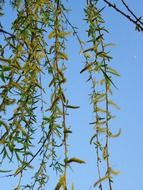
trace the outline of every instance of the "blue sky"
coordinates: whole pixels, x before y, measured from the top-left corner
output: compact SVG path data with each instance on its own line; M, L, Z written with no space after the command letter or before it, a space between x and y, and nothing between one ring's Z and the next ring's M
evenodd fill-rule
M111 42L116 45L112 49L111 55L113 56L113 67L117 69L122 76L116 80L116 85L118 86L118 90L114 88L113 98L121 108L119 111L114 110L116 116L111 127L117 129L122 128L122 135L117 139L111 140L111 159L113 168L120 170L120 175L114 178L113 190L130 190L141 189L143 177L143 164L142 162L143 150L142 146L143 142L142 133L143 135L143 99L142 101L143 93L143 55L142 50L143 38L143 34L139 33L134 30L134 25L110 8L106 8L103 14L107 27L110 32L109 36L107 38L107 42ZM80 50L76 40L77 39L69 38L68 53L70 58L67 64L68 68L66 72L68 79L68 85L66 88L67 94L72 104L79 105L80 109L75 111L71 111L71 115L69 119L69 123L72 127L73 133L69 138L69 155L79 157L87 162L85 165L73 165L72 170L69 170L69 179L71 185L74 181L75 190L92 190L92 186L97 179L96 158L95 148L89 144L89 140L92 135L93 131L92 127L89 124L93 118L89 103L89 97L90 89L86 83L87 75L83 73L81 76L79 73L84 66L83 59L79 53ZM83 21L83 11L81 10L84 5L84 1L80 0L78 1L72 0L70 2L70 6L73 11L69 17L74 25L78 26L80 32L80 36L84 39L86 35L84 31L86 27ZM128 4L135 12L138 16L142 16L142 12L143 2L140 0L135 1L127 0ZM11 190L14 183L9 177L8 179L0 179L0 183L2 184L2 189ZM8 24L14 15L10 10L4 17L4 21L8 29L10 28ZM47 186L47 189L52 190L54 189L53 180L51 180ZM113 1L119 4L119 0Z

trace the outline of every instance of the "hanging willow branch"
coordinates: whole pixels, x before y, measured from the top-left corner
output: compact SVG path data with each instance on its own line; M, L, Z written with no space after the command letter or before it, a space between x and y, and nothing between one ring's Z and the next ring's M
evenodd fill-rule
M117 105L109 100L109 95L110 97L112 92L111 87L113 85L115 86L110 75L115 75L119 76L119 74L112 68L108 66L108 62L110 62L112 58L106 49L104 48L111 45L104 42L104 33L108 32L103 25L104 21L101 15L102 9L98 10L97 5L97 0L95 4L95 2L91 0L87 5L85 9L86 20L89 26L87 31L89 39L87 44L91 45L87 49L83 51L83 53L86 59L86 63L85 67L81 71L81 73L87 71L89 72L89 77L88 81L91 81L92 87L91 102L93 105L93 111L95 114L95 121L90 124L95 125L95 130L96 132L91 139L90 143L94 143L96 148L97 160L98 176L99 180L95 183L95 187L99 184L99 189L103 190L102 182L108 179L109 183L109 189L112 190L112 177L111 168L109 160L109 141L110 135L109 122L112 117L109 109L109 105ZM105 174L101 174L101 163L103 159L106 163L106 169ZM105 135L105 144L100 140L102 135Z
M97 159L96 162L98 173L94 175L99 179L95 182L94 187L98 187L100 190L104 190L103 182L108 180L108 188L112 190L113 176L119 173L112 169L110 161L110 138L114 138L120 136L121 130L116 134L112 134L110 126L110 122L113 117L110 110L111 106L118 109L118 106L111 100L112 94L112 87L115 86L112 76L119 76L118 72L110 66L112 58L109 53L110 44L105 43L105 34L108 33L101 14L105 7L100 9L98 7L99 0L88 0L85 9L85 19L88 26L87 33L89 38L87 43L83 43L78 34L77 28L67 19L67 11L62 0L45 1L41 0L33 2L33 0L11 0L10 2L18 15L12 24L11 32L6 31L0 22L0 34L2 37L2 43L0 46L0 83L0 125L1 129L0 140L1 149L0 154L0 166L3 167L4 160L8 160L11 162L16 160L18 164L14 171L10 170L0 170L0 172L13 173L7 176L19 176L18 183L16 189L27 189L31 190L38 189L44 189L50 177L49 168L57 172L59 180L55 186L55 190L59 190L62 188L65 190L69 189L68 184L68 169L72 163L82 164L86 162L76 157L69 158L68 153L68 135L73 132L68 126L67 121L68 109L78 109L79 106L70 105L65 92L65 85L67 81L65 76L66 64L68 60L68 56L66 53L66 42L67 38L71 33L65 26L68 24L71 28L79 43L81 48L81 52L85 59L85 64L80 73L88 72L89 76L88 81L91 85L91 91L90 98L93 109L94 120L90 123L94 128L94 133L89 142L95 146ZM127 13L122 11L114 4L106 0L102 0L110 7L111 7L135 25L138 31L143 31L143 23L141 17L137 17L124 0L120 0L126 9ZM28 168L32 169L34 160L38 162L31 184L26 184L22 185L23 176ZM3 16L3 6L6 1L0 1L0 16ZM37 138L36 134L40 134ZM72 190L74 189L72 184Z

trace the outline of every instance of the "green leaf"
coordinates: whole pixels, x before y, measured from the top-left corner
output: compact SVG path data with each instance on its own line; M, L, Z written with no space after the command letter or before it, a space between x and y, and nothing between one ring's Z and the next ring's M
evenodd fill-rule
M55 76L51 81L49 85L50 88L53 84L54 84L54 86L57 80L57 78Z
M57 35L59 38L63 38L72 34L72 32L61 31L57 33ZM55 31L52 31L48 36L49 39L55 38L56 36L56 35Z
M26 136L27 134L26 130L22 127L18 121L15 121L15 124L16 128L22 132L22 134Z
M120 136L121 134L121 127L118 132L119 133L113 134L110 132L109 133L109 137L114 138L116 138Z
M97 134L95 134L91 137L90 142L90 144L92 144L92 140L93 141L96 136L97 138Z
M63 186L64 188L65 184L65 176L61 176L60 179L55 188L55 190L61 190L59 189Z
M75 106L69 105L65 105L66 108L75 109L77 109L81 107L79 106Z
M70 32L62 31L58 33L58 37L63 38L72 34L72 32Z
M103 177L98 180L94 185L94 187L95 187L105 181L109 179L109 176L107 175Z
M71 133L73 132L69 129L67 128L64 130L64 133L68 134L66 133Z
M87 70L89 70L94 63L95 62L91 63L85 66L80 72L81 73L82 73Z
M78 158L72 157L74 158L71 158L67 160L66 159L66 163L77 162L75 163L83 164L86 162Z
M107 54L108 53L101 51L103 52L99 52L98 51L97 56L104 58L107 58L109 60L113 58Z
M105 78L106 82L111 82L112 85L116 88L118 88L116 86L111 79L111 77L107 75L107 74L101 67L101 71L102 71Z
M97 107L96 112L99 112L106 113L107 111L101 108Z
M105 46L103 47L108 47L108 46L112 47L116 45L112 43L108 43L103 45Z
M11 172L13 170L0 170L0 173L4 173Z
M20 167L15 171L14 176L18 175L23 169L23 166Z
M107 72L108 72L114 75L119 76L121 75L114 69L110 67L107 67Z
M49 40L50 39L55 37L55 31L52 31L48 36Z
M9 84L12 84L10 85L20 90L23 90L21 85L20 84L13 81Z
M120 110L120 108L117 104L110 100L108 100L108 104L113 106L117 109Z
M68 60L68 58L67 54L66 54L63 52L58 52L58 57L59 59Z
M108 156L108 149L106 145L103 149L103 159L106 160Z
M49 110L52 110L54 106L55 106L59 99L59 97L56 97L53 101L51 106Z
M114 170L110 167L108 169L108 174L117 175L121 174L120 173L120 171Z

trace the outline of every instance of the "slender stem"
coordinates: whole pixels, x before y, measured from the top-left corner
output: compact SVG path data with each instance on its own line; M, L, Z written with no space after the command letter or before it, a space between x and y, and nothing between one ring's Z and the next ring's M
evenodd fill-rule
M64 159L65 163L64 168L64 181L65 187L63 188L67 189L67 161L66 163L67 157L67 151L68 153L67 146L67 141L66 126L66 119L64 100L61 100L62 105L63 119L63 130L64 138L63 136L64 140L63 138L64 146ZM57 8L56 12L55 27L56 25L55 31L56 35L55 36L55 42L56 50L55 55L56 53L55 58L55 63L57 71L57 76L59 72L58 61L58 41L59 43L58 36L58 31L57 27L59 19L58 21L58 19L59 13L57 13L59 9L60 3L60 2L61 1L57 0ZM58 81L59 79L58 83L59 89L62 93L62 91L61 83L58 76Z
M125 1L123 0L121 0L121 1L131 15L142 25L143 25L143 22L141 21L141 17L138 18L134 13L129 7Z
M106 159L107 169L107 173L109 178L108 182L109 180L109 186L110 190L112 190L111 178L110 175L109 170L110 166L109 159L109 127L108 120L109 112L108 97L108 82L106 79L105 84L105 95L106 93L105 97L106 101L105 99L106 103L105 101L106 106L105 104L106 114L105 118L106 120L106 145L105 143L107 157ZM105 58L103 58L104 67L104 71L106 74L107 70L107 66ZM101 41L101 43L102 51L105 52L104 47L103 41ZM101 35L101 31L99 30L99 35ZM97 27L99 28L99 26Z
M139 18L140 19L135 19L135 20L121 10L115 5L117 4L113 4L111 3L107 0L103 0L108 6L112 8L118 12L130 21L134 24L135 24L135 26L139 28L140 31L143 31L143 23L138 21L141 19Z

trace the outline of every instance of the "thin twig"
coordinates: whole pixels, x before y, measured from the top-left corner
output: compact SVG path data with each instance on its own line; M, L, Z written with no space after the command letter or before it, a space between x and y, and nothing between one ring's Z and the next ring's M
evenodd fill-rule
M134 24L135 24L136 27L138 27L139 31L143 31L143 23L139 22L141 18L142 17L138 18L136 16L137 19L130 18L132 17L130 16L121 10L115 5L117 4L113 4L111 3L107 0L103 0L107 5L115 10L125 17Z
M16 38L15 35L12 34L2 29L0 29L0 33L7 34L11 36L12 37Z
M142 20L141 22L141 17L138 18L134 13L129 7L125 1L123 0L121 0L121 1L131 15L137 20L138 20L138 21L142 26L143 24Z

